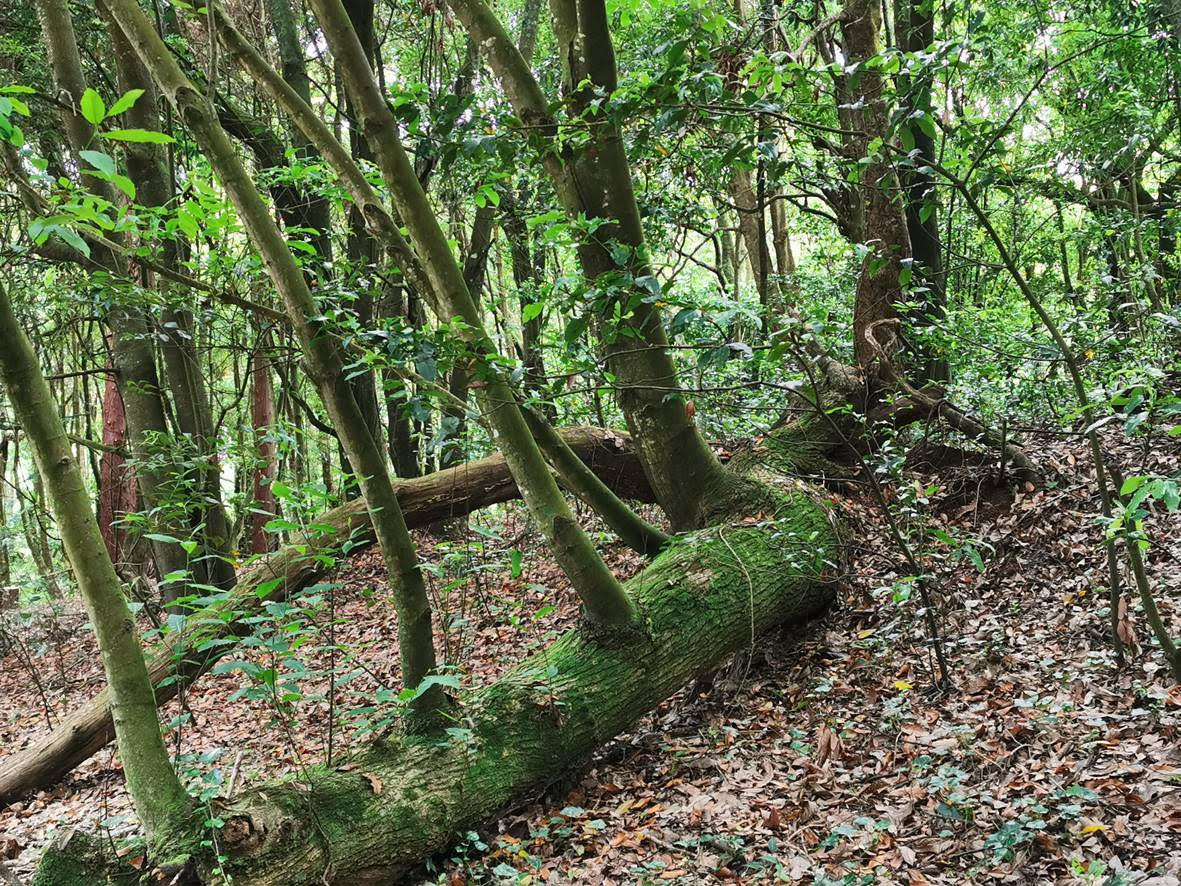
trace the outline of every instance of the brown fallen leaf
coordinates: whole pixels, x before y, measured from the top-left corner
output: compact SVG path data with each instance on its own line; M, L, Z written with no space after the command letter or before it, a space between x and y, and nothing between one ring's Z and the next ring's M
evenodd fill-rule
M771 807L764 822L764 827L770 830L778 830L780 826L780 812L778 807Z
M822 725L819 729L817 735L817 751L816 762L818 766L824 766L828 760L838 758L840 754L841 744L839 737L826 725Z
M379 777L372 773L362 773L361 777L369 783L371 789L375 795L381 795L383 788L383 784Z
M1122 595L1119 602L1116 632L1119 638L1127 647L1136 648L1136 642L1135 633L1128 606L1128 598Z

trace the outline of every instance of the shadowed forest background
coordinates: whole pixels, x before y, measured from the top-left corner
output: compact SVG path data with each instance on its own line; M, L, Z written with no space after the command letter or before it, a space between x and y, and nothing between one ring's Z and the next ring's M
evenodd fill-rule
M0 2L0 881L59 886L100 883L1018 883L1181 883L1181 362L1181 3L716 0L145 0Z

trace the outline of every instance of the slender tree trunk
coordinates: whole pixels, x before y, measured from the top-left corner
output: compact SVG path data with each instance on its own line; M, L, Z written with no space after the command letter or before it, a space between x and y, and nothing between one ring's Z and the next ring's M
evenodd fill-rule
M604 114L590 112L590 104L600 91L615 92L617 75L605 8L601 0L556 0L551 5L566 91L590 123L588 146L575 157L566 149L546 153L545 167L568 217L611 220L580 244L578 251L584 274L591 280L617 279L620 269L609 246L615 242L631 249L625 269L636 283L600 308L609 315L610 305L621 299L631 307L621 320L631 333L605 343L611 370L617 379L619 401L662 506L676 529L700 524L713 487L722 483L721 466L696 429L678 385L659 308L658 282L652 274L620 131ZM534 126L538 136L557 134L549 106L527 62L485 0L452 0L451 5L467 30L479 42L517 114Z
M472 227L463 268L463 279L477 306L483 289L495 220L495 207L489 204L477 210ZM449 393L460 403L445 407L444 413L455 425L453 434L457 442L462 441L466 424L466 409L461 409L459 404L467 404L470 380L470 370L469 359L458 360L452 370L448 382ZM463 457L457 447L444 450L440 463L441 467L449 467Z
M137 309L118 306L109 311L106 319L112 335L112 361L120 386L132 449L138 466L137 477L140 490L153 512L157 538L151 542L159 576L188 573L188 557L179 545L161 539L168 537L185 538L189 533L183 513L171 499L169 469L155 466L157 460L149 444L149 435L169 435L161 386L158 377L153 337L144 315ZM60 112L77 169L86 168L79 154L93 139L94 127L78 111L85 88L77 40L70 12L64 0L35 0L56 87L66 101ZM122 277L126 276L117 256L108 250L95 250L95 260ZM117 197L106 183L86 176L85 186L114 205ZM172 581L161 586L164 600L174 600L184 592L184 582Z
M373 274L379 259L378 247L367 227L362 211L354 204L348 211L349 229L347 243L348 255L362 282L358 289L354 305L359 325L364 329L372 328L374 317L374 289L381 289ZM351 382L354 396L374 440L382 440L383 434L374 373L367 369L355 370ZM376 40L374 29L374 0L346 0L346 10L361 43L367 61L371 68L375 65ZM350 149L353 159L363 163L372 163L372 154L366 141L356 128L350 128ZM346 113L351 121L357 118L356 110L346 96Z
M477 354L496 352L448 243L402 145L398 125L365 60L363 50L339 0L311 0L326 40L335 56L360 115L359 122L375 154L379 169L409 230L432 288L450 316L463 321L465 339ZM632 629L635 612L618 581L604 564L587 535L576 522L524 420L514 394L499 369L486 365L487 377L480 391L480 404L495 432L497 443L511 467L530 512L570 582L585 604L590 619L612 629Z
M905 115L907 129L913 139L917 154L914 164L903 170L901 183L904 190L906 224L913 254L915 278L928 290L918 299L921 306L912 319L916 327L920 329L942 321L946 314L946 287L939 230L938 196L933 175L925 164L935 160L934 111L931 101L932 76L922 71L917 77L904 79L900 85L903 98L901 113ZM896 27L902 50L909 53L923 53L934 41L934 0L902 0L897 4ZM911 376L921 384L948 382L950 370L947 361L919 342Z
M32 479L32 489L25 493L22 486L19 445L14 437L13 454L14 469L13 474L14 489L20 505L21 528L35 568L49 597L54 600L61 600L63 594L49 544L48 531L42 518L43 505L42 480L35 470Z
M157 846L169 844L168 862L176 863L175 852L186 857L190 848L186 831L192 806L171 765L161 734L155 699L132 618L93 513L91 504L57 409L29 341L17 321L6 292L0 288L0 338L7 346L0 350L0 374L20 424L28 438L80 590L97 640L107 681L116 738L130 794L150 840Z
M10 445L13 439L5 433L0 432L0 587L9 587L11 579L10 535L9 535L7 502L8 490L7 482ZM0 421L4 414L0 411Z
M199 582L224 588L233 584L234 570L230 556L230 523L222 500L220 463L210 397L198 352L194 317L189 303L192 296L158 279L152 281L170 303L161 312L159 330L163 363L179 432L187 436L198 456L196 466L188 471L186 479L194 492L191 521L196 530L201 553L193 567ZM107 17L108 31L115 51L122 90L141 89L145 92L125 115L127 125L151 131L162 129L157 94L153 81L116 24ZM162 147L149 144L129 144L126 149L129 176L136 185L138 201L146 206L163 208L173 202L174 190ZM179 270L179 260L188 244L166 241L159 263L168 270Z
M283 79L306 103L311 104L311 83L306 66L304 45L290 0L265 0L266 10L271 22L279 53ZM327 279L332 279L333 253L331 235L331 208L326 197L313 188L304 188L299 190L294 203L287 208L303 219L303 227L310 228L315 232L307 236L316 251L319 262L312 276L320 275ZM295 128L292 135L297 155L304 160L319 159L314 146Z
M123 568L128 552L128 531L118 523L125 515L136 511L138 491L133 472L121 451L127 442L126 420L121 396L114 375L107 373L102 408L102 442L105 448L100 458L98 520L110 558L118 569Z
M739 228L744 243L752 274L765 318L777 292L774 277L775 272L765 234L765 206L759 201L757 191L752 185L750 171L736 166L731 177L729 191L737 212Z
M253 356L251 362L251 414L256 443L256 461L254 471L253 505L254 511L251 516L251 551L254 555L270 551L272 535L266 531L267 523L278 513L276 498L272 487L277 471L277 448L273 438L275 419L270 362L265 352L260 348Z
M538 244L531 244L530 233L523 214L526 193L523 187L519 194L507 193L501 199L502 225L508 244L512 274L522 319L521 360L525 371L524 388L533 397L545 397L546 381L545 357L542 336L545 314L536 303L539 298L544 266L544 254ZM542 405L542 412L552 421L557 415L552 403L547 402Z

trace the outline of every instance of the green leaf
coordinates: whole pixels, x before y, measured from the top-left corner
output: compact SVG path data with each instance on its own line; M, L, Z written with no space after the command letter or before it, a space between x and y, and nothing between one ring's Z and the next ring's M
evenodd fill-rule
M31 87L23 85L8 85L10 86L0 87L0 93L9 95L16 94L35 94L36 90Z
M55 224L52 228L52 232L69 245L89 259L91 252L89 246L75 230Z
M126 195L128 199L134 201L136 197L136 189L133 181L126 176L119 174L114 174L110 180L117 187Z
M117 129L104 132L102 136L107 139L118 141L134 143L165 144L173 143L176 139L164 133L140 129Z
M83 117L94 126L100 125L106 116L106 109L105 104L99 94L93 88L87 88L83 94L80 103L80 110Z
M521 551L514 549L510 554L511 576L514 580L518 578L522 575L523 555Z
M522 323L529 323L540 315L544 309L544 305L538 302L534 302L526 305L522 308Z
M1124 481L1119 492L1120 496L1127 496L1134 492L1146 482L1147 478L1143 476L1137 476L1128 476Z
M122 113L132 108L140 97L144 94L145 90L141 89L132 89L122 95L107 112L107 117L112 117Z
M94 167L109 176L116 174L116 164L114 159L109 155L102 152L90 150L83 150L79 152L80 156Z
M916 116L916 121L918 126L929 138L934 139L936 136L936 128L934 120L932 116L925 113Z

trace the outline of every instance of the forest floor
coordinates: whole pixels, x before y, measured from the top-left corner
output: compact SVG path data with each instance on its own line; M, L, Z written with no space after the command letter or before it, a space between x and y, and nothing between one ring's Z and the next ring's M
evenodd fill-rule
M899 577L900 560L869 497L853 488L833 492L857 546L837 607L810 628L766 636L711 680L680 692L575 773L489 829L473 834L421 872L420 881L451 884L797 882L1181 884L1181 687L1173 686L1136 606L1128 625L1142 647L1121 671L1115 669L1103 616L1105 568L1082 445L1072 442L1032 447L1057 476L1042 489L996 487L994 465L916 466L907 474L932 522L961 543L930 548L954 689L937 692L918 602ZM393 613L378 556L371 549L342 566L300 635L304 702L279 707L257 688L230 702L248 683L238 669L201 679L185 700L187 721L173 738L186 768L207 772L223 793L324 760L330 740L337 766L375 725L377 688L398 683ZM466 683L487 683L521 655L522 641L540 645L574 622L577 608L556 567L535 546L516 507L475 517L452 540L420 536L436 593L447 592L452 628L440 634ZM15 631L35 661L36 679L15 653L0 661L0 760L100 687L98 656L80 613L36 617ZM113 751L107 748L55 788L0 810L0 858L17 877L27 877L54 827L63 823L127 834L136 828ZM1181 518L1160 515L1150 527L1157 597L1176 634L1181 632ZM1110 439L1129 469L1177 474L1177 460L1141 465L1142 451ZM611 564L625 575L640 569L638 557L611 546ZM254 650L254 662L291 672L297 665ZM463 531L483 549L465 547Z

